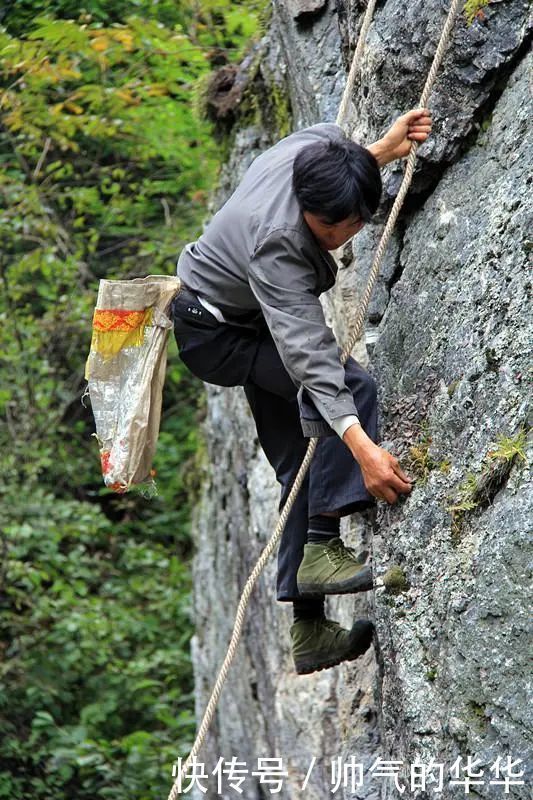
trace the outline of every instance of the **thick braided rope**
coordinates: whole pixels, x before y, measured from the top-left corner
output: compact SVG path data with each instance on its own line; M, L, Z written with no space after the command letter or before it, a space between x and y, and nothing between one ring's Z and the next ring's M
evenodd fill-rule
M419 142L412 141L402 182L377 248L357 314L351 327L346 344L342 352L341 359L343 363L350 354L363 329L369 302L374 285L379 273L385 250L413 177ZM461 0L452 0L448 14L419 102L420 109L426 107L430 93L443 58Z
M279 541L295 499L306 475L317 445L317 437L312 437L307 450L277 524L274 533L262 552L245 584L238 606L232 634L226 655L219 672L192 748L185 762L180 769L183 778L196 757L204 741L215 711L221 691L239 642L244 622L244 617L250 595L258 578ZM379 272L385 250L413 175L418 143L413 140L407 163L406 171L397 197L379 243L356 319L350 333L348 342L342 353L342 363L345 362L362 330L373 286ZM448 15L420 100L420 107L425 107L451 33L456 12L462 0L453 0ZM349 99L345 98L351 92L355 78L355 72L353 62L350 72L351 82L346 86L337 119L341 119L341 109L344 115ZM375 2L370 0L361 29L361 34L368 29ZM180 792L178 776L175 781L167 800L176 800ZM359 41L354 56L354 61L360 59L363 48Z

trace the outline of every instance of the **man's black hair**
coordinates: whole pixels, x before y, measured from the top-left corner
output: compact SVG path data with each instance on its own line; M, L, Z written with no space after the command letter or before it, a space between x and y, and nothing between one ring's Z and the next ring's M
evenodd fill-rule
M378 164L372 152L348 138L343 140L311 143L302 148L295 157L293 167L293 186L300 208L322 218L329 223L337 223L354 216L368 223L378 207L382 190L382 182Z

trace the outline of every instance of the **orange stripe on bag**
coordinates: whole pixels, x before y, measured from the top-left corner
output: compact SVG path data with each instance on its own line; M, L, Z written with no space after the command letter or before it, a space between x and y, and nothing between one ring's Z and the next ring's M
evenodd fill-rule
M112 357L126 347L140 347L144 341L145 328L152 324L152 306L144 310L96 309L93 316L93 331L91 343L91 349L104 357Z
M138 327L143 323L146 313L145 309L134 311L135 310L112 309L95 309L93 319L93 330L108 331L112 330L119 331L129 331Z

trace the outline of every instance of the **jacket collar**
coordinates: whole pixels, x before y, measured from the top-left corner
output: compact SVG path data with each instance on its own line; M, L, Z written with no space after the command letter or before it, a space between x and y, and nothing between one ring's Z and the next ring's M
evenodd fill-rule
M338 264L337 262L330 252L321 248L317 240L305 220L302 213L301 216L301 227L308 239L311 243L318 257L326 266L328 272L328 276L325 287L321 290L326 291L334 285L337 276L338 268Z

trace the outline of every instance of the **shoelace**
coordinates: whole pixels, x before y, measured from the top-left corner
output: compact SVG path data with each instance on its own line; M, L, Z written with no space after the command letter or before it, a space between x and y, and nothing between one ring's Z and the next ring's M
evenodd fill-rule
M326 620L322 620L322 625L336 632L341 627L339 622L334 620L328 619L324 619Z
M345 545L341 540L332 547L330 546L327 551L336 565L338 564L347 558L361 566L361 565L357 557L355 549Z
M326 619L322 621L322 625L330 630L335 634L335 638L343 637L346 632L344 628L340 624L337 620Z

